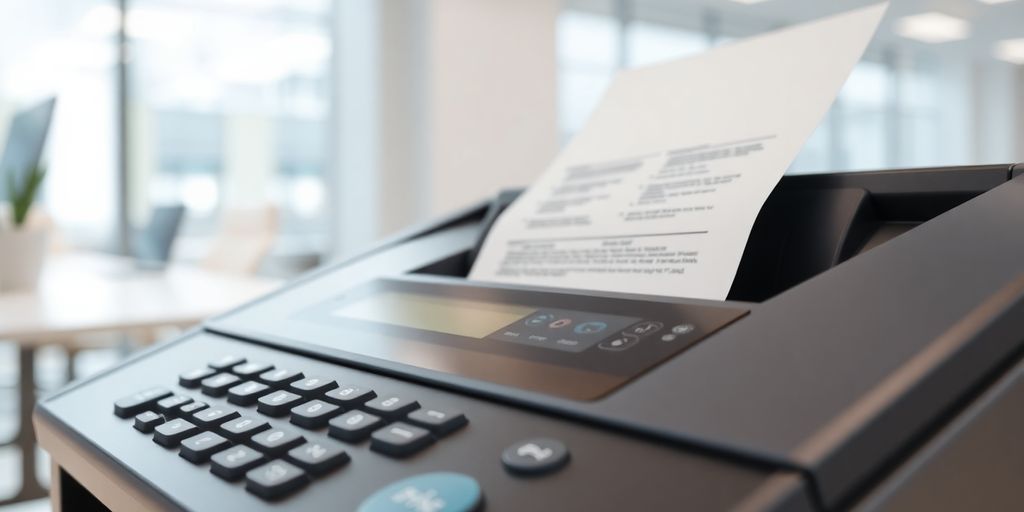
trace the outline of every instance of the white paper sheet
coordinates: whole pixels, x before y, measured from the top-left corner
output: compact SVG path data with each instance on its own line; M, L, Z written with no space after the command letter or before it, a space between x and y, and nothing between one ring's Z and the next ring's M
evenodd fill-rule
M773 188L824 115L874 33L889 3L880 4L719 47L699 56L619 73L588 123L538 179L495 223L469 275L474 280L722 300L727 296L755 218Z

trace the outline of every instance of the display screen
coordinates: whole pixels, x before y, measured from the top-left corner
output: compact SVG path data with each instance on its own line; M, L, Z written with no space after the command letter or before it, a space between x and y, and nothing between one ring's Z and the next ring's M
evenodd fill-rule
M506 304L459 299L449 297L394 291L382 291L361 298L336 309L332 314L337 317L374 322L474 338L483 338L503 327L514 323L535 312L536 308Z
M424 279L379 279L351 289L302 310L288 329L288 335L325 347L374 358L374 364L407 366L575 399L592 400L608 392L690 346L713 331L743 315L746 311L725 307L632 300L591 295L511 289L459 282Z

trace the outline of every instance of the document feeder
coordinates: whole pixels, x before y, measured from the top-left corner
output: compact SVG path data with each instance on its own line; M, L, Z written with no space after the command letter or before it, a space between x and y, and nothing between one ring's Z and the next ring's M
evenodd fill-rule
M55 505L75 511L87 504L119 510L714 510L955 509L984 501L987 509L1016 508L1024 495L1012 476L1024 453L1015 436L1024 425L1021 355L1024 338L1024 185L1021 164L786 176L761 210L726 302L478 283L464 279L489 225L517 193L503 192L493 201L399 235L357 257L313 272L276 292L209 321L179 338L143 351L115 368L71 385L39 402L34 419L40 443L54 459ZM941 467L985 457L953 474Z

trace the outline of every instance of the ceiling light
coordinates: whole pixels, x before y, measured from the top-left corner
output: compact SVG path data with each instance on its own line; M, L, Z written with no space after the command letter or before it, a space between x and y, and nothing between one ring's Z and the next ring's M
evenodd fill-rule
M1009 2L1014 0L978 0L982 3L989 4L989 5L1000 4Z
M998 59L1015 64L1024 65L1024 38L1018 38L999 41L994 45L993 55Z
M768 0L732 0L733 2L748 5L756 4L761 3L766 1Z
M963 19L937 12L930 12L921 14L909 16L897 20L895 32L904 37L928 43L940 43L964 39L970 35L970 24Z

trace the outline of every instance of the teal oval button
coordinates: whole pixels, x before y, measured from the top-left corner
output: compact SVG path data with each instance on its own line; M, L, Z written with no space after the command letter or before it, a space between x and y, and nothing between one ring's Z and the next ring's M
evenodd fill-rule
M482 500L482 491L476 480L466 475L452 472L433 472L414 476L397 481L379 490L365 500L359 507L358 512L472 512L477 510Z

